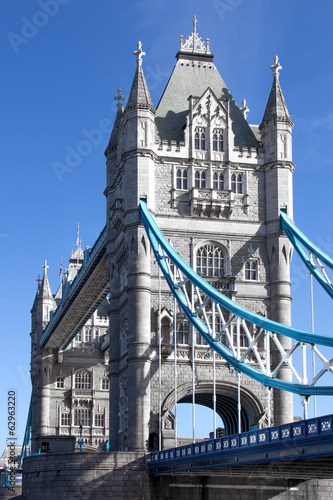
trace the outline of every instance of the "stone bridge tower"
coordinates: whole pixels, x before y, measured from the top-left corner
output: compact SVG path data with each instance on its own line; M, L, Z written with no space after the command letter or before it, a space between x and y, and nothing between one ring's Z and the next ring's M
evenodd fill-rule
M246 119L248 111L245 101L238 107L214 64L208 40L204 42L198 35L194 17L192 34L184 41L182 36L176 64L156 109L152 102L142 68L143 53L140 41L136 52L136 71L125 109L120 88L117 95L118 110L106 153L107 165L107 265L110 281L110 450L141 451L157 447L159 428L159 388L158 331L161 324L162 348L161 372L162 430L163 447L172 446L174 442L174 417L172 409L176 401L174 386L174 359L176 355L178 377L177 402L190 401L192 396L192 372L195 379L196 402L211 407L213 390L212 357L196 332L192 333L184 317L174 306L166 284L162 281L162 308L159 322L158 273L139 214L139 200L145 199L159 226L179 254L202 276L215 287L242 305L258 313L285 323L290 323L290 283L289 276L290 248L279 228L279 212L283 207L292 215L292 186L291 129L293 124L287 110L278 79L278 59L273 67L274 82L261 126L249 125ZM217 410L224 422L227 433L237 432L237 378L228 365L220 357L216 361L216 376ZM242 430L266 424L267 406L264 387L243 375L241 384ZM293 420L292 398L278 393L270 400L275 424ZM173 326L176 319L176 353L173 347ZM245 349L247 340L243 333L242 342Z

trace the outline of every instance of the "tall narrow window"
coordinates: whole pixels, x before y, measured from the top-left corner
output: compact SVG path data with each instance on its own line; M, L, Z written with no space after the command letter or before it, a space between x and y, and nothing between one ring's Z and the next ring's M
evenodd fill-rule
M221 171L220 173L214 172L213 177L213 189L220 190L224 190L224 175Z
M206 143L205 128L201 127L197 127L195 130L195 149L200 150L206 150Z
M195 175L195 187L198 188L202 188L202 189L206 188L206 172L203 170L196 170Z
M243 193L243 179L241 174L232 174L231 177L231 189L234 193L241 194Z
M221 129L214 129L213 132L213 151L217 151L222 152L223 150L223 130Z
M91 342L92 340L92 334L91 330L86 330L85 333L85 342Z
M182 321L178 322L178 339L177 337L178 344L189 344L189 326L188 322L187 322Z
M239 335L239 346L240 348L244 347L248 347L248 339L242 326L241 324L239 327L240 328ZM235 324L232 325L233 337L233 343L235 349L237 346L237 325Z
M224 277L224 255L222 249L212 244L207 244L201 247L197 250L196 259L196 270L199 275L207 277Z
M91 389L91 373L87 371L80 371L75 374L75 389Z
M177 189L187 189L187 171L183 169L178 169L176 175L176 183Z

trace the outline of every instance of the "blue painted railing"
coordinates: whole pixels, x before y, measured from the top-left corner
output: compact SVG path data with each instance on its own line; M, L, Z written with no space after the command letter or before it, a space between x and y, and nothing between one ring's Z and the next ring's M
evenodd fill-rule
M250 431L235 435L202 441L182 446L161 451L151 453L151 466L167 465L171 461L175 462L190 458L202 458L219 454L233 450L245 451L255 447L270 446L276 443L296 442L300 438L309 438L309 440L321 436L333 435L333 415L330 415L321 417L300 421L273 427Z

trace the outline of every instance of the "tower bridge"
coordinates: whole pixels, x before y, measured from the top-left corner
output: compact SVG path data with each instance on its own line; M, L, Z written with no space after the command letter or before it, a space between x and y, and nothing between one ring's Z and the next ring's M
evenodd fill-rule
M143 71L143 51L141 41L137 45L135 74L125 108L120 88L117 97L117 114L106 151L107 179L106 189L107 223L91 250L82 251L79 243L57 292L52 295L45 264L32 310L31 357L32 399L28 425L31 429L31 456L24 459L23 493L29 498L44 498L46 486L49 499L58 497L61 489L76 499L74 492L79 484L86 498L111 498L120 487L124 498L183 498L181 493L196 488L193 498L202 498L206 482L181 481L173 487L152 475L190 472L199 462L202 475L208 479L211 470L220 470L220 479L209 488L236 489L238 484L225 482L225 471L242 474L244 485L255 495L262 490L235 458L252 463L294 460L301 455L307 470L301 479L315 478L311 470L332 454L331 417L311 423L306 419L307 402L311 395L332 394L333 386L320 383L324 374L333 372L327 352L333 345L331 336L300 331L290 326L290 269L293 245L309 269L330 294L332 286L327 271L333 262L309 242L293 224L292 175L295 167L292 161L292 123L279 82L280 65L277 56L272 66L273 82L261 125L248 125L246 102L239 108L214 63L208 39L205 43L196 31L197 22L194 17L192 34L180 45L175 66L156 109L152 102ZM177 429L177 404L187 401L203 404L221 416L227 436L216 438L201 445L196 443L194 413L191 443L181 449ZM262 469L258 477L265 477L267 495L290 488L281 476L281 468ZM300 394L304 407L305 421L294 425L293 393ZM289 444L295 453L278 454L285 447L287 433L299 428L307 434ZM317 359L315 374L307 364L307 353L311 351ZM244 443L259 445L260 435L269 436L264 448L254 449ZM301 353L302 366L295 366L291 357L298 349ZM83 453L74 452L77 437L84 440ZM322 478L331 479L331 467L326 467ZM218 449L228 443L228 452L221 456ZM310 432L316 423L318 431L313 440ZM64 445L67 453L58 453ZM327 480L323 491L332 484Z

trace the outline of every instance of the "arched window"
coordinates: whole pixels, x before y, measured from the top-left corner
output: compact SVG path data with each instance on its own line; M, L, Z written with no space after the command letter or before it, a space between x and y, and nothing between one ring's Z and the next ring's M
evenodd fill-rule
M214 129L213 132L213 151L217 151L222 152L223 150L223 130L221 129Z
M188 322L182 321L181 321L177 323L178 329L177 336L177 340L178 344L189 344L189 326Z
M170 317L164 316L161 320L161 339L163 343L169 343L170 341L170 330L171 322L169 318Z
M183 169L178 169L176 173L176 183L177 189L187 189L187 171Z
M243 193L243 179L241 174L232 174L231 179L231 189L234 193L241 194Z
M214 172L213 177L213 189L224 190L224 175L221 171L220 173Z
M195 130L195 149L200 150L206 150L205 129L206 128L201 127L197 127Z
M196 170L195 173L195 187L198 188L202 188L202 189L206 188L206 172L203 170Z
M196 270L199 275L207 277L224 277L225 268L224 265L224 256L223 252L221 248L210 243L198 248L196 255Z
M75 389L91 389L91 373L88 371L80 371L75 374Z

